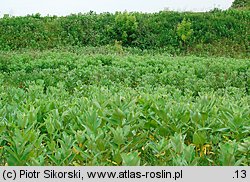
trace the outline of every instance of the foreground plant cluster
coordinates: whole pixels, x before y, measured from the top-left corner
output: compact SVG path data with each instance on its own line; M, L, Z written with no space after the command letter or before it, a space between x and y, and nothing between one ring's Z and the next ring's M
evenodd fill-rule
M0 165L146 165L250 165L250 97L249 93L250 79L250 59L182 57L172 57L162 54L157 55L147 54L142 55L134 54L87 54L82 50L75 53L67 51L30 51L26 52L1 52L0 59Z

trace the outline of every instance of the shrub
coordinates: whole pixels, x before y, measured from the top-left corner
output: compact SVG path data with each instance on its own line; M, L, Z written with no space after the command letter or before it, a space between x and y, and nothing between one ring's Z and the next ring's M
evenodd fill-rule
M117 40L122 42L125 45L129 45L135 40L136 36L136 32L138 27L138 22L137 24L136 17L132 14L130 14L126 12L124 13L117 13L115 20L115 23L114 30L116 34Z
M185 47L188 40L190 40L193 33L193 29L191 28L192 24L190 21L191 20L186 20L186 18L184 18L181 23L178 24L177 29L177 33L180 38L182 42L183 47Z

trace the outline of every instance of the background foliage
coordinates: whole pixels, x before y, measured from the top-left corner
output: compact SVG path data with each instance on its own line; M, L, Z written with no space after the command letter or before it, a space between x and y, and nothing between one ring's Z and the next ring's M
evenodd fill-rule
M249 56L249 39L250 24L249 26L250 11L240 11L231 9L227 11L223 11L216 10L204 13L192 13L188 12L184 13L165 11L153 14L120 12L113 14L108 13L98 14L91 12L84 14L80 14L61 17L52 16L42 17L38 14L22 17L12 17L6 16L0 20L0 50L15 50L24 48L39 49L46 49L58 47L73 46L100 46L109 44L113 45L116 41L120 42L122 46L129 47L136 47L140 49L159 49L173 54L188 53L192 54L233 56L244 57ZM188 20L193 31L187 42L187 46L182 47L180 42L183 41L177 32L177 27L184 19Z
M232 5L231 8L244 9L248 9L249 11L250 7L250 1L248 0L235 0Z

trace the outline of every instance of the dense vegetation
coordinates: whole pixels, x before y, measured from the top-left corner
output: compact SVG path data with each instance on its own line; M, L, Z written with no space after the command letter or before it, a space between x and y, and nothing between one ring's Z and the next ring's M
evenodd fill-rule
M235 0L233 3L231 8L242 9L246 10L246 9L250 10L250 1L248 0Z
M78 46L87 46L120 45L127 47L135 47L142 50L149 49L161 50L175 55L179 54L213 55L236 57L249 57L250 27L249 21L250 17L250 11L240 11L232 9L227 11L222 11L216 10L204 13L193 13L189 12L183 13L164 11L152 14L140 13L118 13L112 14L108 13L98 14L92 12L85 14L72 15L64 17L42 17L38 14L25 17L12 17L6 16L0 19L0 50L15 50L24 48L37 49L48 49L57 47Z
M185 57L171 57L164 54L133 54L124 52L119 54L112 51L99 53L94 50L76 49L72 51L56 51L0 52L0 165L250 165L250 139L249 135L250 125L250 96L249 92L250 82L250 59L214 58L201 58L193 56Z
M250 39L250 12L246 0L236 0L228 11L216 10L204 13L182 13L166 11L151 14L145 13L132 13L122 12L97 14L93 12L62 17L52 16L42 17L38 14L22 17L11 17L7 15L0 19L0 165L131 165L223 165L250 165L250 63L249 55Z

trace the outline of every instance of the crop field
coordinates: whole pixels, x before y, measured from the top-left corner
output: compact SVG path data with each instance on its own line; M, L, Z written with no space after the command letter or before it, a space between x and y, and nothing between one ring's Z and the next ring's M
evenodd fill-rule
M98 166L103 165L142 165L193 166L197 165L204 166L250 165L250 59L219 58L187 56L183 57L173 57L163 54L143 53L145 54L127 53L120 54L114 53L104 54L104 53L80 51L52 50L48 51L22 51L0 52L0 165L69 165L73 166L84 165Z

